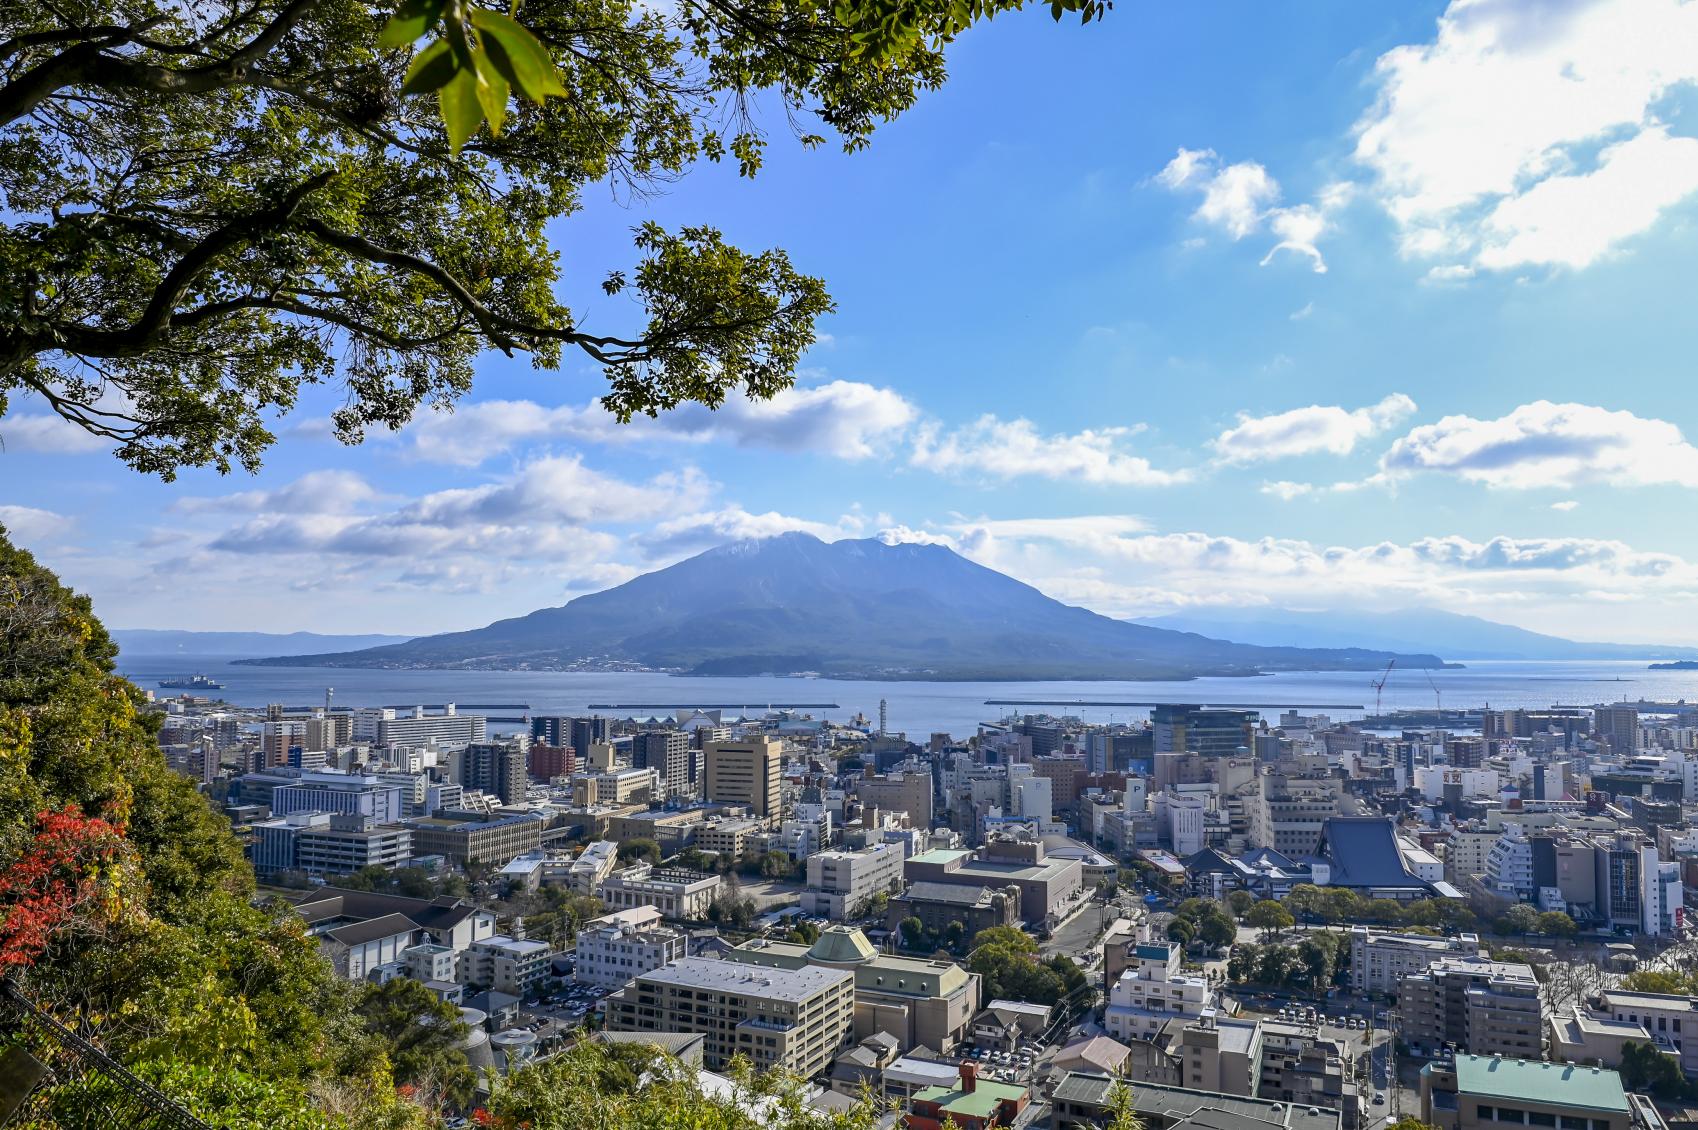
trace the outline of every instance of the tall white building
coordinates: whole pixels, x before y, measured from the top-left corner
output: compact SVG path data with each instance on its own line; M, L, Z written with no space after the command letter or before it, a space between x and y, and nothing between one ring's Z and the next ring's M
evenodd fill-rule
M1177 1017L1196 1018L1215 1006L1215 995L1205 979L1181 974L1181 949L1176 943L1150 940L1147 926L1139 926L1139 939L1128 951L1129 963L1111 988L1109 1003L1104 1013L1103 1025L1111 1037L1124 1042L1152 1037L1169 1021Z
M639 907L603 916L588 922L578 936L574 977L578 982L613 989L620 988L639 975L661 967L686 956L687 936L683 931L664 925L659 911L652 907Z
M879 893L896 893L902 888L905 853L899 844L880 843L858 851L827 851L814 854L807 861L808 884L801 896L801 909L806 914L823 916L840 921L854 917Z

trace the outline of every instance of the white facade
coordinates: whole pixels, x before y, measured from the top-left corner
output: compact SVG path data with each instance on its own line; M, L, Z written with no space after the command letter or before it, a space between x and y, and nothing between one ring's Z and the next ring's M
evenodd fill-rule
M1214 1006L1215 997L1205 978L1181 975L1180 947L1168 942L1142 942L1133 946L1129 957L1133 960L1110 990L1110 1002L1104 1013L1103 1024L1109 1035L1118 1040L1148 1039L1175 1017L1197 1018Z
M652 907L640 907L604 916L588 922L578 936L574 977L578 982L613 989L621 988L638 975L661 967L686 955L687 937L682 931L664 925L659 911Z
M594 895L601 882L612 872L617 860L617 844L611 840L591 842L573 862L568 873L568 884L575 893L582 895Z
M460 980L463 984L487 988L521 997L526 995L541 982L547 972L550 950L546 943L537 940L517 939L504 935L496 935L471 945L462 956L460 963Z
M1519 826L1508 826L1487 854L1485 865L1486 884L1501 897L1516 901L1531 901L1533 894L1533 868L1532 845Z
M808 886L801 896L801 909L806 914L824 916L839 922L852 917L878 893L893 893L901 888L905 854L900 845L881 843L859 851L831 851L814 854L807 861Z

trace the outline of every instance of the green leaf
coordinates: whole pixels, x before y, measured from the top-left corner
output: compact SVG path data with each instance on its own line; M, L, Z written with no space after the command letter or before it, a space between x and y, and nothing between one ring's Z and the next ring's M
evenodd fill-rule
M548 95L563 96L567 94L552 59L544 45L529 31L508 16L491 10L479 8L471 12L471 23L483 34L483 41L493 60L511 84L533 102L541 102Z
M439 38L416 55L408 70L402 88L402 94L423 94L441 89L454 77L458 68L446 42Z
M441 115L449 136L451 150L456 153L477 130L484 117L484 111L480 104L477 78L471 70L459 70L454 76L438 93Z
M445 0L405 0L381 30L378 42L379 48L392 49L407 46L426 34L438 22Z
M476 74L476 88L478 101L489 122L492 135L499 136L505 118L510 91L509 83L496 68L487 50L474 53L474 63Z

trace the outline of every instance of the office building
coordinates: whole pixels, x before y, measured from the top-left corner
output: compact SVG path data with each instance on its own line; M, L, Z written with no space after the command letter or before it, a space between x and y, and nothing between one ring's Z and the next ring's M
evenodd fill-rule
M522 998L533 992L547 975L551 953L547 944L537 940L495 935L472 943L460 958L460 981L469 987L491 990Z
M807 858L807 886L801 896L801 909L805 914L823 916L838 922L875 913L877 896L896 894L902 887L904 855L900 845L881 843L856 851L828 851L815 853Z
M1606 988L1600 995L1604 1012L1611 1021L1641 1025L1663 1050L1671 1052L1677 1059L1684 1073L1691 1077L1698 1077L1698 999L1681 994L1658 994Z
M689 736L681 731L668 729L639 732L633 738L632 767L654 769L666 783L668 797L685 797L695 795L698 786L697 775L698 763L690 747Z
M1636 1107L1615 1071L1596 1067L1464 1054L1449 1063L1439 1061L1427 1064L1420 1073L1420 1120L1441 1130L1499 1130L1506 1125L1554 1128L1558 1130L1646 1130L1664 1125L1654 1110L1635 1116Z
M609 1031L699 1033L705 1035L704 1062L711 1069L724 1069L737 1054L746 1057L758 1072L781 1069L807 1080L822 1073L835 1055L852 1044L855 976L848 970L818 966L784 969L716 959L686 958L642 975L606 999L606 1020Z
M1194 752L1206 758L1230 757L1251 746L1258 713L1252 710L1214 709L1190 705L1169 704L1157 706L1151 712L1154 754Z
M1290 858L1316 854L1325 820L1340 813L1342 781L1335 777L1301 778L1272 773L1260 776L1250 810L1248 844L1255 848L1270 848Z
M994 839L977 852L955 849L935 849L907 859L904 866L904 879L910 883L928 882L975 887L1017 887L1020 892L1020 913L1022 921L1036 926L1055 920L1083 894L1083 865L1079 858L1049 857L1042 842L1033 840Z
M518 856L540 848L544 820L531 814L482 820L435 817L419 818L405 822L412 832L415 855L442 855L462 867L471 860L499 868Z
M611 989L621 988L635 977L686 957L688 937L684 932L664 924L659 909L647 906L617 912L593 919L580 930L576 944L575 981Z
M1619 757L1628 757L1637 752L1639 745L1639 716L1636 708L1628 706L1610 706L1593 709L1593 730L1598 740L1609 748L1610 752Z
M404 814L404 802L400 788L374 776L360 776L327 771L302 771L291 781L277 785L271 793L270 808L274 816L286 816L293 813L313 811L361 816L387 822L401 819Z
M771 819L781 815L781 785L783 761L783 745L778 739L756 737L745 741L719 741L710 743L704 748L703 795L711 803L742 805L758 818Z
M447 704L434 713L422 705L407 711L386 707L362 708L354 712L351 729L352 740L383 748L412 745L457 746L486 739L487 723L483 716L459 714L454 704Z
M896 772L881 776L865 776L853 782L854 792L864 806L882 811L900 812L907 815L911 827L930 830L934 819L934 786L930 771L915 770Z

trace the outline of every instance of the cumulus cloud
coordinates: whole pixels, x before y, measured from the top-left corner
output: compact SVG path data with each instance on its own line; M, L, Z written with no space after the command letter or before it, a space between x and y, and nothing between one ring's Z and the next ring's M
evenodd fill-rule
M1336 406L1313 405L1261 417L1239 412L1237 425L1219 434L1210 444L1223 463L1242 464L1313 454L1348 455L1358 443L1397 424L1415 411L1415 401L1401 393L1392 393L1372 406L1351 410ZM1287 488L1298 484L1280 484Z
M1395 441L1382 459L1382 472L1393 477L1425 472L1449 474L1470 482L1506 489L1567 488L1588 482L1624 486L1666 484L1698 488L1698 450L1686 442L1679 429L1669 422L1589 405L1540 401L1521 406L1494 420L1456 414L1417 428Z
M1550 509L1562 512L1574 511L1580 504L1574 500L1563 500L1551 504Z
M1332 214L1349 199L1350 188L1343 184L1328 186L1316 203L1280 207L1281 187L1261 163L1247 161L1223 165L1213 149L1182 149L1155 177L1156 182L1172 190L1200 192L1201 199L1192 217L1197 221L1219 229L1237 241L1267 226L1278 239L1260 262L1265 267L1283 250L1308 259L1314 272L1325 273L1327 266L1316 244L1332 227Z
M320 470L307 473L276 489L242 491L220 496L194 496L182 498L172 504L171 509L182 513L244 512L298 514L347 514L361 509L381 496L360 474L339 470Z
M913 404L894 391L860 382L838 380L819 385L782 390L768 401L733 396L718 410L687 404L653 418L639 416L623 426L597 403L548 407L526 400L492 400L464 404L452 411L423 415L407 428L409 454L417 459L473 467L526 441L563 440L609 444L663 441L767 448L791 452L812 452L850 460L867 459L885 450L918 416Z
M854 515L845 516L835 524L813 521L772 511L755 515L736 505L723 508L665 519L633 539L652 557L673 557L691 554L731 541L764 538L790 532L806 532L828 541L859 533L861 521Z
M1672 136L1656 112L1669 92L1698 80L1698 6L1678 0L1596 0L1534 6L1509 0L1452 0L1430 42L1396 47L1376 62L1376 101L1357 123L1356 157L1369 171L1378 197L1400 226L1403 252L1496 271L1535 263L1584 267L1653 225L1662 212L1698 189L1698 141Z
M45 453L50 454L84 454L109 450L113 445L110 441L97 436L55 414L47 413L12 413L0 418L0 451Z
M970 425L948 433L934 422L919 427L909 461L913 466L949 475L1003 479L1030 477L1120 486L1169 486L1188 481L1192 475L1186 470L1165 470L1154 467L1148 459L1124 450L1125 441L1145 430L1141 426L1089 429L1073 434L1042 434L1029 419L1004 420L987 414Z
M49 510L19 505L0 504L0 526L4 526L14 541L25 543L33 543L60 537L69 532L76 522L73 518Z

